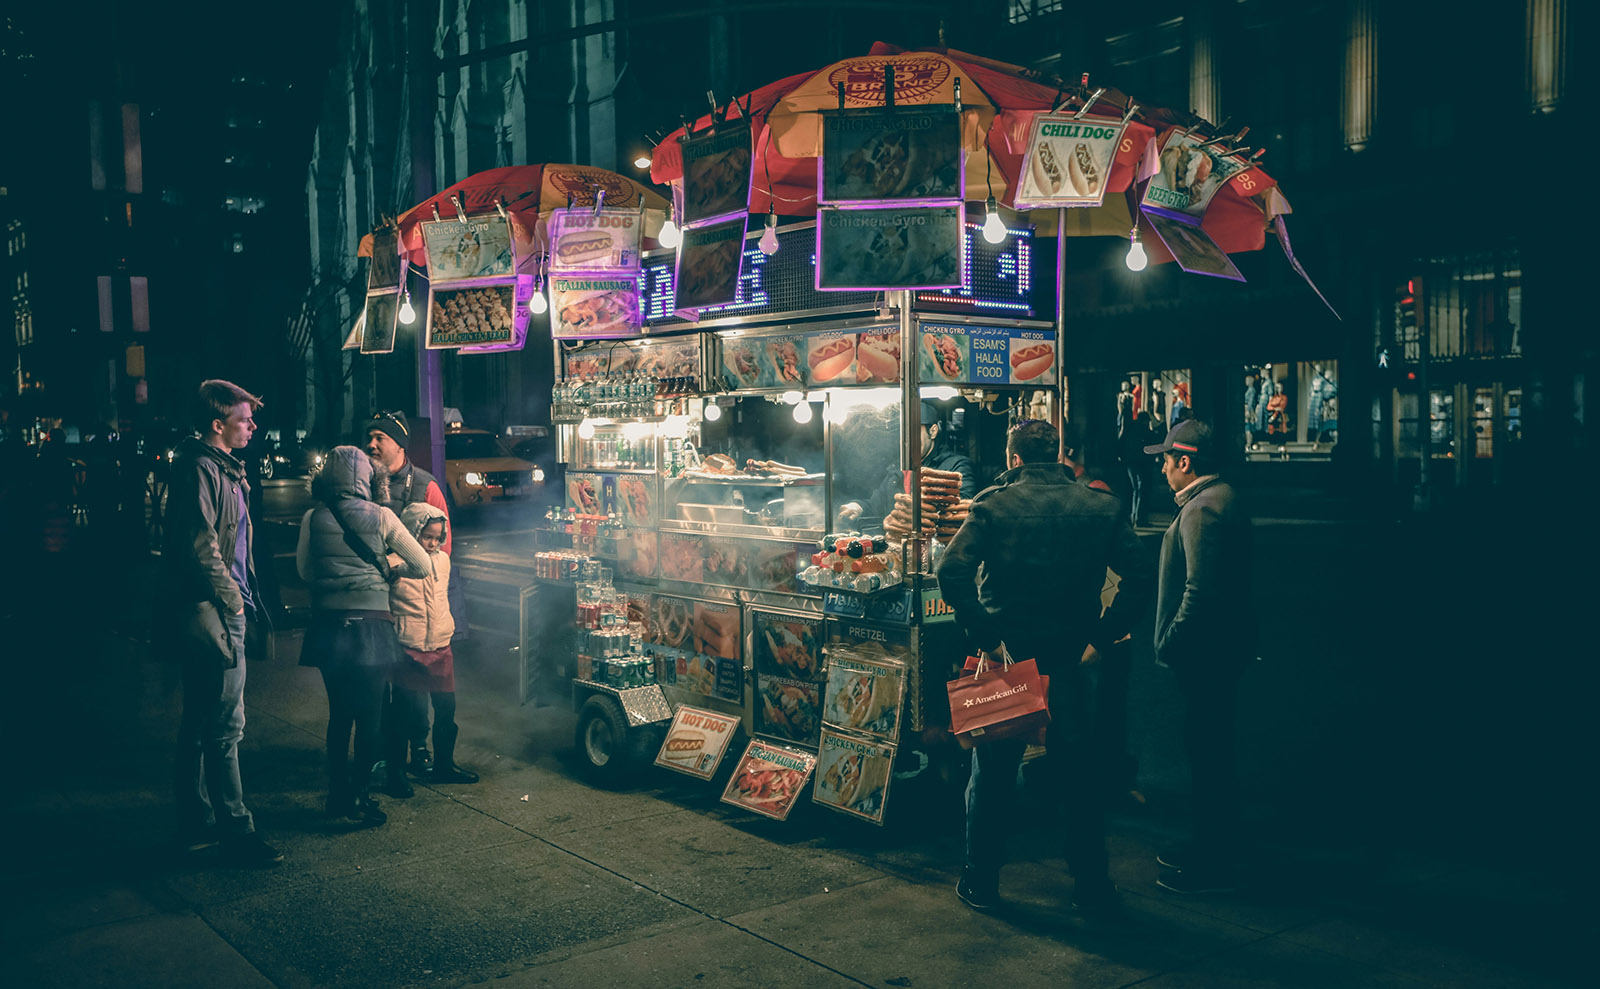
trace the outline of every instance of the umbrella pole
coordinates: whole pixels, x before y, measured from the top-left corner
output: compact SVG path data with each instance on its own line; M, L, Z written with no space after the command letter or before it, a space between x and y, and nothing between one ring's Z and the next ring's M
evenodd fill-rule
M1055 279L1055 320L1058 337L1058 352L1057 389L1053 414L1054 422L1059 431L1066 420L1068 413L1068 386L1066 354L1065 309L1065 243L1066 207L1058 207L1057 248Z

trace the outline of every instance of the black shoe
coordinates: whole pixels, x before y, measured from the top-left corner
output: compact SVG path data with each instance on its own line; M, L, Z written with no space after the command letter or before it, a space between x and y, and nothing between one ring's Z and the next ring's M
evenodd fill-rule
M387 817L376 800L369 796L357 801L346 816L361 822L363 826L375 828L386 823Z
M431 781L435 783L473 784L479 782L480 776L475 772L453 765L434 768L431 774Z
M412 747L409 766L412 774L422 778L426 778L435 765L431 754L425 746Z
M406 799L416 795L413 787L402 775L390 774L387 782L382 791L392 797L399 799Z
M986 881L976 880L974 874L969 870L964 870L962 875L956 886L956 892L959 899L972 909L984 912L994 909L999 903L999 898L996 878Z
M1116 887L1109 879L1092 882L1079 882L1075 884L1071 903L1073 908L1089 916L1108 918L1120 915L1122 910L1122 901Z
M1171 892L1188 895L1233 893L1237 888L1235 882L1227 874L1215 871L1198 871L1192 870L1163 875L1157 882L1158 886Z
M210 825L194 830L184 829L180 832L179 847L188 853L193 854L215 847L220 843L220 837L215 825Z
M221 842L223 859L230 864L249 867L264 867L275 866L284 860L283 853L263 840L258 834L253 832L236 837L225 839Z
M1190 849L1186 846L1162 851L1157 854L1156 861L1160 867L1182 872L1187 864L1193 861L1194 857Z

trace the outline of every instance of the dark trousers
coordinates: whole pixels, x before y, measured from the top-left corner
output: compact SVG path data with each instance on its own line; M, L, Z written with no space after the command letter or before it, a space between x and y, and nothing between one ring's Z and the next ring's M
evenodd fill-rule
M1096 882L1107 879L1107 855L1104 837L1105 798L1111 761L1096 729L1098 709L1103 700L1101 663L1086 666L1073 662L1064 674L1059 668L1048 674L1051 716L1044 783L1048 792L1065 799L1065 851L1071 872L1078 882ZM975 746L966 794L967 816L966 866L984 882L994 877L1007 858L1010 831L1017 829L1017 775L1027 742L1013 738Z
M389 711L385 718L388 765L404 767L409 747L425 744L428 736L428 709L431 701L433 715L434 767L445 771L454 766L453 754L459 732L455 718L456 696L454 692L430 692L411 690L397 685L393 687Z
M1179 672L1178 681L1185 706L1184 743L1192 779L1192 857L1203 868L1228 866L1236 856L1238 841L1238 791L1235 744L1239 676L1235 673Z
M244 733L245 719L243 695L246 678L246 661L242 654L235 668L223 668L216 653L195 648L183 656L183 705L174 766L174 784L180 832L192 836L213 825L229 837L254 832L253 817L244 802L237 749ZM244 642L247 624L243 614L226 617L228 635Z
M1136 526L1143 526L1148 522L1148 516L1144 503L1143 489L1149 465L1145 458L1136 458L1125 462L1126 471L1130 485L1129 510L1130 523Z
M327 758L329 777L329 804L342 807L367 795L373 766L384 754L382 722L385 690L389 674L388 666L349 665L322 669L329 706L329 720L327 732ZM347 763L354 728L354 763Z

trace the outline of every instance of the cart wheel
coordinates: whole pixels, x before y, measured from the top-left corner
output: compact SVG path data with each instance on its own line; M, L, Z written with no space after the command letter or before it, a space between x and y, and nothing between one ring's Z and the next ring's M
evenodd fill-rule
M580 709L575 737L575 742L589 769L602 778L617 778L628 768L629 754L627 721L618 703L609 697L592 695Z

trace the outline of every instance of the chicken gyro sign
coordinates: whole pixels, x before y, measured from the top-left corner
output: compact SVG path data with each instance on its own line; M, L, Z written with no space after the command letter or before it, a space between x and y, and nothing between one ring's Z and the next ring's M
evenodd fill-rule
M1072 114L1040 114L1033 119L1015 201L1016 209L1098 206L1102 203L1114 159L1121 146L1127 125L1115 120L1078 119Z

